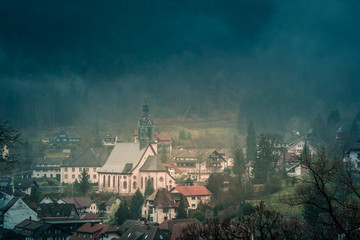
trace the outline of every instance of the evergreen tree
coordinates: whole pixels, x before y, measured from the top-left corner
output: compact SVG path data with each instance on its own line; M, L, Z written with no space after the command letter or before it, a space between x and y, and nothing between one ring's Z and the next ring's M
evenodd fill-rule
M83 170L80 176L78 184L76 185L77 189L81 194L82 195L86 195L87 192L91 189L90 176L85 169L84 167Z
M40 194L37 187L36 186L32 186L31 189L30 197L30 201L37 203L40 197Z
M181 129L179 132L179 140L185 140L186 139L186 135L185 130Z
M142 194L138 188L131 200L130 208L131 218L135 220L140 218L141 217L142 207L144 202L144 198Z
M179 206L177 212L176 218L179 219L183 219L187 218L187 212L185 206L184 197L182 196L180 196L180 201Z
M151 178L149 179L148 180L146 184L145 193L144 192L145 198L146 198L152 194L152 192L153 194L155 190L153 184L153 179Z
M245 160L242 148L236 147L234 149L233 147L234 164L232 170L235 175L238 176L238 184L241 184L243 173L244 175L245 169Z
M257 156L256 143L256 134L253 122L251 120L249 125L248 128L246 140L246 158L247 162L255 160Z
M324 120L322 118L319 113L318 113L312 123L312 132L311 137L312 143L314 143L317 147L321 147L325 145L328 141L329 140L328 137Z
M122 199L122 200L115 214L116 225L117 224L119 226L125 222L126 220L130 219L131 216L128 204L126 200L127 199Z
M276 169L276 165L280 157L278 149L276 148L280 141L281 137L276 134L266 133L268 134L260 134L258 142L258 151L257 149L258 154L256 159L254 162L253 172L255 177L254 180L258 183L270 183L270 176L274 173Z
M223 189L225 177L224 176L222 173L212 173L209 177L206 187L213 193L215 199L219 199Z
M192 138L192 136L190 132L188 132L187 137L188 140L191 140Z

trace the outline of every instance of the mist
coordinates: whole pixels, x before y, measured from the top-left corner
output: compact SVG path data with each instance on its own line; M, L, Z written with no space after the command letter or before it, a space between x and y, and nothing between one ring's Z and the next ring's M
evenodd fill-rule
M286 1L276 0L210 1L98 1L23 1L0 1L0 84L1 94L0 118L11 118L14 126L41 128L72 125L94 124L95 120L108 123L125 122L131 119L135 120L145 99L150 103L152 115L161 118L181 116L192 118L221 117L239 119L244 129L252 119L258 128L285 131L284 126L292 127L297 120L308 124L317 113L327 116L332 109L339 109L344 120L350 119L359 111L360 101L359 67L360 59L360 2L355 0Z

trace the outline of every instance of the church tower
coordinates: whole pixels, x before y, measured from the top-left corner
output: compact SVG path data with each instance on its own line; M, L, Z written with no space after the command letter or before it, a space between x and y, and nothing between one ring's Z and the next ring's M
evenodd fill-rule
M152 122L150 118L150 115L149 106L145 100L142 111L142 115L138 122L138 138L140 145L140 149L144 148L149 144L154 142L154 127Z

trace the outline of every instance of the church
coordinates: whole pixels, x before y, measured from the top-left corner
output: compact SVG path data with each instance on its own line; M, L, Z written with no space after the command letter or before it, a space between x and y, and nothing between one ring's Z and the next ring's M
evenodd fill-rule
M144 194L147 182L152 180L155 191L160 188L165 188L169 190L176 185L175 180L169 173L166 168L162 165L160 160L157 155L157 144L154 139L154 126L150 116L149 105L145 102L142 110L142 114L138 122L138 139L134 142L124 142L116 143L105 164L98 171L99 178L98 185L99 191L113 192L123 196L133 195L138 189Z

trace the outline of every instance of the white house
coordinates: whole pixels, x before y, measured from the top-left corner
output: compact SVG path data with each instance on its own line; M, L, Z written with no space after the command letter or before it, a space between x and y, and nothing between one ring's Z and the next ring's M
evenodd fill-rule
M344 163L349 164L350 164L355 170L360 171L360 142L358 142L354 144L346 151L344 159L343 158Z

